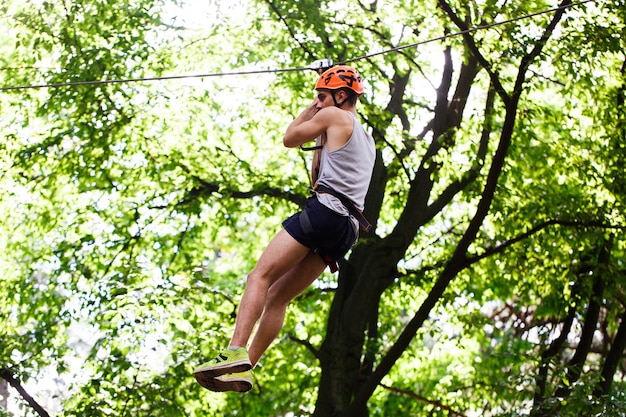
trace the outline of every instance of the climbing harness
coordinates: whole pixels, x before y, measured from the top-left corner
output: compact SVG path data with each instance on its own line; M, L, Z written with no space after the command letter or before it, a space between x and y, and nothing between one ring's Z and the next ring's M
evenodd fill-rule
M310 147L306 147L302 145L300 145L300 149L304 151L313 151L321 149L325 146L323 145L318 145Z
M313 235L315 232L314 230L307 212L304 209L299 216L299 220L300 226L305 234L309 236ZM336 261L329 256L324 254L319 253L319 248L314 248L313 251L320 256L329 268L332 274L339 270L339 267Z
M348 197L330 188L323 185L316 184L312 191L319 193L326 193L334 196L339 199L349 212L359 223L362 229L366 232L371 231L372 226L362 213L352 202ZM309 236L313 236L315 232L308 214L305 209L299 213L299 222L303 232ZM337 262L329 256L321 253L319 253L319 248L314 248L314 252L321 256L325 263L329 266L331 273L337 272L339 269Z
M339 199L344 206L353 217L358 221L360 225L362 230L366 232L371 232L372 226L363 214L354 204L348 197L328 187L323 185L316 184L312 190L318 193L326 193L331 195Z

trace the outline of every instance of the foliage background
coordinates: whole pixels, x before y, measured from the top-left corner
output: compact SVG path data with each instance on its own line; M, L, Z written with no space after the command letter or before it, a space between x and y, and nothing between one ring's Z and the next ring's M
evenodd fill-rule
M44 411L11 392L14 415L183 415L287 416L346 412L358 400L359 387L388 356L451 264L484 196L489 168L496 165L500 137L512 112L517 117L488 213L464 255L464 262L367 401L367 409L344 415L415 416L623 415L626 409L623 350L626 303L624 292L624 108L625 74L623 1L586 2L567 11L539 56L525 70L524 90L516 91L519 70L554 13L353 62L367 78L367 90L359 109L380 150L380 170L369 194L377 233L364 236L338 277L327 273L291 305L282 336L261 361L254 390L245 396L204 392L191 377L194 366L215 354L229 338L246 274L282 220L299 207L308 194L308 155L281 147L284 128L312 98L315 73L300 71L2 90L0 129L2 133L0 247L1 288L0 368L4 379L20 381ZM330 57L339 62L457 32L462 24L475 27L553 8L549 2L463 2L257 1L208 1L201 5L152 0L8 1L0 5L0 79L2 87L305 67L316 59ZM353 271L370 266L358 259L374 262L367 284L380 290L345 314L369 319L358 343L335 338L333 325L345 293L366 279ZM359 369L349 373L325 360L334 343L355 344ZM328 377L349 393L341 400L327 398ZM472 84L456 117L454 99L467 79ZM619 355L607 391L602 390L609 358ZM438 130L441 115L459 122ZM514 111L504 92L520 94ZM472 78L462 76L473 63L478 68ZM457 13L458 22L442 7L445 2ZM463 185L439 207L455 184ZM472 40L485 62L477 61Z

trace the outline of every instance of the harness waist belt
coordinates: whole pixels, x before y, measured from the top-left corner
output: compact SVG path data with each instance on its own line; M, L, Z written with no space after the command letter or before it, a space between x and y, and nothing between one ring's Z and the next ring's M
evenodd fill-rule
M316 184L314 187L314 191L322 193L326 193L338 198L352 216L356 218L360 225L362 229L366 232L371 231L372 227L370 223L363 214L352 202L348 197L328 187L321 185Z

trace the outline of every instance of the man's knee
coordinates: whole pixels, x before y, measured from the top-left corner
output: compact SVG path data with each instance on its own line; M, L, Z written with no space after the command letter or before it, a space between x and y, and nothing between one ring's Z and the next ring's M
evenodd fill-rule
M262 297L266 298L270 288L271 284L263 274L254 273L254 271L251 271L246 278L245 291L243 292L252 292Z

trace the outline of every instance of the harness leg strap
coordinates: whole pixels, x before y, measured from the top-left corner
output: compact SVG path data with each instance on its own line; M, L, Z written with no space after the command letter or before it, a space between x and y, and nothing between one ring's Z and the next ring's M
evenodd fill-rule
M310 219L306 211L304 210L300 212L299 218L299 222L301 227L303 231L306 235L312 235L314 232ZM331 273L336 273L339 269L337 262L328 256L319 254L317 249L314 249L314 253L317 253L323 260L327 264L330 269Z

